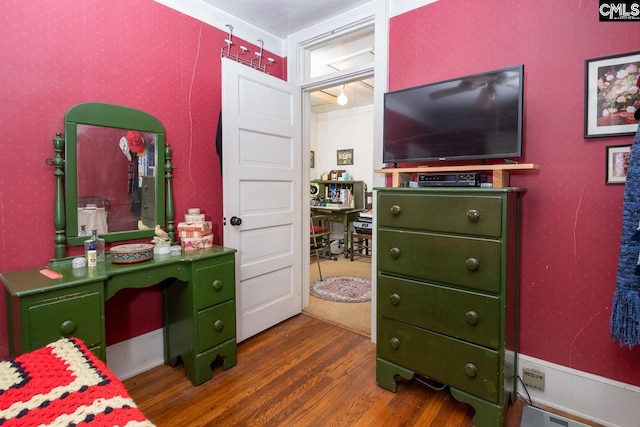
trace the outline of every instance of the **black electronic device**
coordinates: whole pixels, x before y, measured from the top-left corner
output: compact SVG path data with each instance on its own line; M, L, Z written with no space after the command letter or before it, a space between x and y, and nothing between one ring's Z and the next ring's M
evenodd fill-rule
M524 65L508 68L386 93L384 101L383 161L387 163L452 160L504 158L521 157L522 150Z
M354 228L357 233L366 234L372 234L373 225L371 222L367 221L355 221L351 224L353 224Z
M464 173L422 174L418 174L418 187L434 187L438 186L449 187L473 187L480 186L481 184L486 182L486 175L481 173L472 173L462 172Z

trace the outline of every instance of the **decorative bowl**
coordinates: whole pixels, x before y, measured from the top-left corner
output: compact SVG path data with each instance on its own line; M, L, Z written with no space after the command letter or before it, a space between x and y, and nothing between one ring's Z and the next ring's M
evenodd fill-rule
M128 264L146 261L152 259L154 255L154 245L148 244L125 244L111 247L110 251L112 264Z

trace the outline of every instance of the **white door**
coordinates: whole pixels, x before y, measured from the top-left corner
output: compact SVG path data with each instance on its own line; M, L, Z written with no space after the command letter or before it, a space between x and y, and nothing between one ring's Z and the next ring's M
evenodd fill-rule
M301 312L302 304L301 294L302 262L301 234L302 224L302 199L301 98L299 89L291 84L228 59L222 59L223 209L225 220L223 245L237 249L236 271L237 340L241 341Z

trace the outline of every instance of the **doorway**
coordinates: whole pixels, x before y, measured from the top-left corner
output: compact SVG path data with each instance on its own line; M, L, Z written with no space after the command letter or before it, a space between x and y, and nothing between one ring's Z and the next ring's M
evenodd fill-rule
M311 181L321 179L324 174L337 169L347 171L350 180L363 182L362 188L370 189L373 185L372 157L373 149L373 74L323 88L307 91L309 95L309 140L312 157L309 176ZM319 298L311 290L313 283L320 279L315 257L311 257L309 269L309 283L310 289L309 304L303 311L307 314L349 329L366 336L371 336L371 302L340 302ZM335 221L332 225L332 259L325 257L320 259L320 268L324 278L346 277L371 279L371 257L354 257L353 261L348 257L350 248L344 244L344 224ZM352 164L338 165L338 150L353 150ZM349 232L354 226L349 222Z
M289 39L287 73L302 89L303 109L303 153L309 157L309 151L317 151L320 156L326 147L311 149L309 133L317 123L310 120L311 100L310 94L315 91L336 87L355 81L369 78L375 81L374 98L372 108L373 123L369 127L373 135L365 150L354 148L354 168L361 164L367 169L361 176L371 173L382 164L382 111L383 95L387 88L388 30L387 2L375 0L371 5L357 9L328 21L324 24L292 35ZM309 305L310 296L308 278L310 274L310 265L303 263L302 288L302 305L303 309ZM375 342L376 328L376 303L376 278L372 277L371 338ZM315 168L303 167L303 183L307 183L318 176L320 158L315 163ZM371 180L367 182L368 190L384 185L384 177L375 173ZM309 215L310 209L308 205L303 211L304 230L308 229ZM335 146L327 150L330 161L335 163ZM371 271L375 271L376 260L374 256L371 260ZM306 157L307 167L310 160ZM373 230L375 240L375 226ZM373 203L375 210L375 197Z

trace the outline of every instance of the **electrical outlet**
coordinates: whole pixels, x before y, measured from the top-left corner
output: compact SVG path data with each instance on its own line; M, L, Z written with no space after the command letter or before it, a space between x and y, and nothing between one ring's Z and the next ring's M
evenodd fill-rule
M535 388L541 391L545 390L544 389L545 381L545 374L541 371L535 369L529 368L523 368L522 373L522 380L525 385Z

